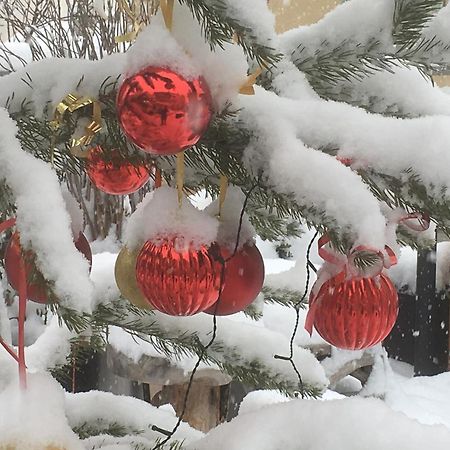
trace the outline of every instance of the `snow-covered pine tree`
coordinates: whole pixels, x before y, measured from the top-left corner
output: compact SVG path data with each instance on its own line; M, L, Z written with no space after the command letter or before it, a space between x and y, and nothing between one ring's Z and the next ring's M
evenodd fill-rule
M115 223L118 238L128 245L145 242L149 232L172 233L178 202L175 189L161 188L161 195L142 197L153 189L159 173L169 187L182 186L186 195L202 190L217 200L224 191L224 177L243 194L231 189L223 204L228 242L232 246L255 233L272 242L299 235L301 227L311 227L330 237L334 248L345 254L359 245L381 251L387 244L397 250L397 242L415 245L415 235L386 224L401 211L427 213L440 231L448 234L450 225L448 150L450 101L444 92L434 89L431 74L446 70L450 59L449 10L441 0L352 0L344 3L317 24L275 35L273 16L265 0L96 1L15 0L0 3L0 18L5 24L1 61L4 74L0 79L0 181L0 217L3 221L15 215L22 248L32 250L38 271L32 275L50 302L42 311L43 333L26 350L29 389L19 397L15 364L6 352L1 354L0 400L14 407L1 427L0 448L162 448L160 429L170 431L177 421L170 415L134 400L100 393L63 395L45 373L64 368L84 347L99 348L108 340L110 330L119 328L145 341L172 361L187 355L200 355L199 362L212 364L244 383L293 395L316 396L325 389L328 382L323 368L312 354L281 334L250 322L203 315L179 318L137 308L119 295L112 270L95 271L90 279L87 264L74 248L72 234L80 233L79 213L66 192L66 185L82 206L90 237L105 236ZM148 66L171 68L190 80L201 75L210 89L213 117L203 135L185 153L184 175L179 158L143 153L125 134L118 121L117 92L125 78ZM114 150L136 167L150 167L153 180L137 194L112 199L96 191L87 178L85 153L100 145L106 162L115 157ZM204 439L182 423L165 448L251 448L234 435L212 433ZM182 229L186 240L214 242L218 224L198 217L184 197ZM265 287L263 300L297 308L303 307L312 274L307 258L298 291ZM284 434L283 448L298 448L296 429ZM264 448L279 448L280 437L270 434L269 426ZM11 333L2 319L1 339L11 342ZM246 311L257 322L261 315L261 305ZM370 256L356 261L362 268L373 263ZM4 293L12 309L17 308L12 295ZM372 435L365 448L379 448ZM28 412L24 414L16 397L26 402ZM319 434L310 448L322 448ZM4 276L1 289L12 291ZM420 448L418 439L409 448ZM74 94L76 106L67 99ZM213 218L220 206L211 208ZM99 106L101 118L94 114Z

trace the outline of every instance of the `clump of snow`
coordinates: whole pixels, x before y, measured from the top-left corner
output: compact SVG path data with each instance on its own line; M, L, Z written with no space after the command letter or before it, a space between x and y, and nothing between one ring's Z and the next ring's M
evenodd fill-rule
M400 254L398 257L398 263L386 271L398 290L402 290L401 291L410 293L415 292L416 282L417 252L413 249L409 247L402 247L400 250Z
M32 345L25 348L25 357L28 370L32 372L43 372L47 370L66 363L71 351L71 347L70 340L76 336L64 326L59 324L58 317L52 317L49 325L45 327L43 332Z
M253 242L256 232L245 212L242 218L241 226L239 229L240 217L242 212L242 208L245 200L245 196L239 187L231 186L227 189L227 194L219 217L220 202L218 198L204 210L213 217L219 218L219 225L217 237L217 242L233 252L238 241L238 249L241 249L246 243Z
M293 307L287 307L277 304L265 304L263 312L263 323L266 328L284 335L285 337L290 339L295 325L296 317L296 313ZM326 344L326 343L314 329L311 337L304 327L307 311L302 309L300 312L300 325L297 331L294 342L299 346L304 347Z
M334 387L337 392L344 395L353 395L361 391L362 387L361 381L354 377L349 375L343 378L336 383Z
M220 111L225 105L236 97L242 84L246 79L248 67L247 59L241 47L230 43L225 43L221 46L216 46L212 52L202 32L202 25L193 17L187 7L177 4L174 9L173 25L172 34L200 70L200 74L204 77L210 89L215 111ZM262 13L251 10L252 16ZM247 5L248 1L244 2L238 1L242 5ZM262 0L251 0L261 2Z
M14 42L1 42L0 47L0 59L2 66L0 69L0 71L4 68L8 70L17 70L25 66L32 60L32 56L31 49L28 43L24 42Z
M69 426L66 418L64 393L62 388L51 376L43 374L28 374L28 385L27 390L21 391L16 380L0 393L0 404L8 407L2 407L0 411L0 445L4 448L14 448L22 450L40 450L52 446L69 450L85 450L84 446Z
M299 138L299 134L304 135L310 134L317 138L322 137L327 126L335 129L328 121L312 124L304 123L310 120L316 121L319 114L312 105L322 105L326 111L330 111L332 103L321 101L296 101L279 97L273 93L257 89L257 95L240 98L246 124L255 131L255 138L246 151L245 160L247 167L251 170L263 169L274 190L287 194L293 194L299 204L322 209L328 217L335 220L337 227L352 231L356 234L355 240L364 245L368 245L384 249L385 237L385 221L378 203L360 177L333 157L306 147ZM349 130L347 122L339 130L339 134ZM302 109L308 104L308 109Z
M414 294L416 290L417 255L417 251L409 247L402 247L400 251L400 255L398 259L398 264L392 267L388 270L388 274L398 289L410 294ZM445 241L437 243L437 251L435 255L436 269L436 287L437 291L443 291L450 283L450 242Z
M269 405L287 402L291 400L291 399L277 391L271 390L256 390L258 391L253 391L246 395L242 401L239 407L239 415L246 414L252 412L257 411L266 406Z
M163 409L159 409L146 402L131 397L114 395L110 393L95 391L74 394L66 393L65 406L67 417L71 427L77 427L87 423L92 426L103 427L107 429L109 425L118 423L130 430L135 430L139 432L139 437L144 440L146 444L155 443L156 439L161 439L161 434L150 429L153 424L163 429L170 430L175 426L177 419L175 415ZM201 438L203 434L182 422L174 436L174 440L185 440L186 444L190 443ZM88 443L99 442L95 437L84 442Z
M446 94L432 84L431 80L423 76L417 69L409 67L394 67L391 72L385 71L378 71L356 83L354 81L342 83L341 89L351 88L351 100L362 106L367 106L373 112L416 116L431 115L450 115L450 103ZM413 96L409 95L413 91Z
M274 71L274 76L272 84L274 91L285 97L298 100L305 99L313 100L314 99L319 99L319 95L315 92L307 80L305 74L299 71L297 67L290 61L285 58L279 63Z
M120 250L122 245L117 238L115 230L112 227L105 239L98 239L90 243L92 253L95 254L103 253L107 252L112 253L118 253Z
M283 53L289 56L293 50L294 58L305 59L314 55L317 49L328 46L330 50L334 47L342 43L357 45L363 48L376 36L382 48L391 50L393 45L392 40L393 1L389 0L354 0L350 2L344 2L326 15L322 20L315 24L304 26L285 32L280 38L280 46ZM297 48L301 45L301 49Z
M409 417L417 420L421 423L431 425L438 424L442 424L450 429L450 403L448 400L450 397L450 373L444 373L431 377L419 377L408 379L394 378L388 388L385 394L385 401L393 410L402 412Z
M203 212L198 210L184 197L180 208L178 202L177 190L169 187L164 186L148 194L138 206L135 212L130 218L127 224L124 243L128 248L133 249L138 247L149 240L156 244L161 244L168 240L176 239L176 248L182 248L189 246L197 249L203 245L209 245L216 240L218 228L218 220Z
M213 52L202 34L201 25L194 19L186 6L176 4L174 11L172 32L167 31L161 12L153 17L150 25L142 31L134 45L127 51L127 60L126 75L130 75L148 66L166 67L179 73L189 80L200 76L204 77L210 89L214 103L214 110L221 110L226 103L238 95L239 88L246 78L248 65L244 53L239 46L225 43L222 48L216 47Z
M68 93L75 92L91 97L97 98L101 87L106 79L116 80L125 70L125 54L115 54L106 56L100 61L77 59L47 58L43 60L31 63L24 68L0 78L0 103L4 108L7 104L10 112L19 111L24 101L26 101L28 109L38 117L43 117L46 110L52 120L55 108ZM27 80L26 84L23 80Z
M433 39L436 41L440 41L445 45L441 46L431 47L428 52L431 59L435 61L448 61L450 54L448 46L450 42L450 31L448 25L450 18L450 5L447 5L439 10L423 30L422 34L424 38L429 40Z
M71 228L74 240L77 240L79 235L83 231L84 227L84 221L83 212L79 204L75 198L66 186L62 185L61 187L63 199L64 199L66 208L69 214L71 221Z
M210 353L220 361L226 361L232 358L233 363L251 367L254 362L262 363L265 369L275 377L281 380L296 384L298 380L294 371L289 363L275 359L274 355L282 355L289 351L289 339L281 334L262 327L254 322L243 322L223 317L217 317L217 337L216 342L223 344L224 352L215 352L210 349ZM204 345L211 339L212 317L202 314L182 319L155 312L155 319L162 328L171 333L190 332L196 332ZM313 354L307 350L294 345L293 359L305 383L315 386L319 389L324 389L328 382L321 366Z
M62 304L69 306L79 311L90 312L92 296L92 286L89 280L89 266L87 261L75 248L71 231L70 218L65 206L56 174L49 165L27 153L23 151L16 137L17 129L16 125L7 114L6 110L0 109L0 121L2 125L2 132L0 138L0 178L4 178L14 194L17 207L17 227L20 233L21 243L24 248L32 247L36 254L38 265L46 279L54 281L54 289Z
M446 450L450 441L450 430L442 426L429 426L420 424L401 413L394 412L379 399L352 398L322 402L313 400L295 400L285 403L268 406L260 410L240 415L229 423L220 425L206 435L203 439L188 446L188 450L242 450L275 450L281 447L285 450L394 450L402 449L419 450L431 448L435 450Z
M266 276L265 281L265 285L277 289L284 289L282 288L299 291L302 295L306 287L306 271L307 273L305 256L304 254L293 263L289 261L291 268L279 273L273 273ZM310 275L309 288L312 286L316 278L315 273L309 268Z
M103 252L105 253L94 254L91 275L91 279L94 285L94 301L95 305L102 303L108 303L117 300L121 295L115 281L114 272L114 268L117 257L116 253Z
M181 45L177 41L165 25L162 14L160 12L152 18L151 24L146 27L140 34L138 38L131 48L127 52L127 63L125 76L131 75L139 71L148 66L168 67L190 80L200 75L199 69Z
M276 46L277 37L275 33L275 17L269 8L267 0L247 0L244 2L240 0L226 0L223 3L226 9L226 14L238 21L242 25L249 28L251 31L253 36L260 42L272 46Z
M360 359L364 355L364 350L344 350L331 347L331 356L324 359L321 363L328 377L335 373L343 366L347 363L354 360Z

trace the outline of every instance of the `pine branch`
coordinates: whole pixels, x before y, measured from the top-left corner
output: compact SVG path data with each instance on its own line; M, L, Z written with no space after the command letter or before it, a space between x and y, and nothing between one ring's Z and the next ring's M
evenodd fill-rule
M127 435L138 435L143 433L143 430L137 430L116 422L109 423L105 423L103 419L100 418L94 421L86 422L73 428L73 431L78 435L80 439L87 439L87 438L104 434L109 435L115 437L123 437Z
M393 23L393 30L392 34L394 39L395 44L403 46L419 41L422 31L434 16L443 6L443 0L395 0Z
M352 94L351 90L355 83L380 71L386 71L392 73L399 67L415 67L427 78L431 72L431 67L447 66L448 62L434 55L444 54L450 49L450 45L443 43L434 37L429 39L422 38L415 41L408 41L389 52L381 44L377 39L373 38L367 45L363 46L351 40L346 40L333 46L325 40L313 55L307 54L307 49L301 45L292 53L292 60L299 70L304 72L315 91L323 98L351 103Z
M276 304L289 307L295 307L298 303L302 296L301 292L283 288L273 288L269 286L264 286L262 290L264 297L265 302ZM307 301L300 303L301 310L306 308Z
M98 327L114 325L122 328L126 331L153 344L156 349L170 358L179 358L186 356L201 355L203 351L203 345L196 333L170 333L159 326L154 317L154 313L141 310L123 301L118 301L110 304L99 305L92 318L94 324ZM238 348L231 348L219 340L216 340L205 356L204 362L215 365L236 379L246 384L257 386L262 389L275 389L292 396L298 387L294 381L281 380L271 372L260 362L256 360L244 360ZM319 390L313 386L305 386L305 391L307 395L315 396L319 395Z
M243 25L238 17L230 17L226 1L220 0L211 1L197 0L179 0L180 4L185 4L191 11L193 15L201 25L206 39L210 44L213 50L216 45L222 48L225 43L231 43L235 39L250 59L255 61L262 67L268 68L280 60L281 55L272 48L260 42L252 29Z
M434 186L425 186L418 175L411 169L404 172L404 176L400 178L396 178L384 174L376 173L370 170L360 170L359 173L365 183L367 183L373 194L380 200L384 202L392 208L400 207L409 212L427 212L439 226L440 229L448 236L450 236L450 211L448 208L446 200L448 193L445 189L438 189Z

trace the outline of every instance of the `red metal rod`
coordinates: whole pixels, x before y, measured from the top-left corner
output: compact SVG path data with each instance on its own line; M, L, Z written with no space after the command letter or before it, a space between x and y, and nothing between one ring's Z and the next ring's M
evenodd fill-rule
M25 352L25 342L24 329L26 310L27 293L26 280L25 264L21 256L19 263L19 308L18 331L18 355L19 377L20 385L22 389L26 389L27 384L26 375Z
M157 167L155 165L155 181L154 185L155 189L161 187L162 183L162 177L161 170Z
M0 224L0 233L1 233L14 226L16 222L16 218L12 218L5 221Z

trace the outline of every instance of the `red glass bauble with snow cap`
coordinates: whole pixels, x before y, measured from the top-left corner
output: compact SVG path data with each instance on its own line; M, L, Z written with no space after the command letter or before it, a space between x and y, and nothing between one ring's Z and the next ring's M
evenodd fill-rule
M118 118L123 130L130 140L144 151L160 155L171 155L186 149L197 143L209 125L212 113L212 103L210 91L204 79L199 77L190 80L167 68L149 66L124 80L119 90L117 100L117 108Z
M117 150L112 150L106 159L103 150L99 145L91 149L88 155L86 169L88 175L92 183L100 190L106 193L114 195L125 195L133 193L140 189L149 179L149 174L147 168L143 165L135 165L121 156Z
M32 251L26 251L22 253L20 242L20 235L16 231L12 236L7 246L5 254L5 269L7 278L9 283L15 290L19 290L19 261L22 254L25 264L25 270L27 282L27 298L36 302L44 304L48 302L46 283L44 277L37 269L34 262L35 256ZM73 243L80 253L82 253L89 263L89 269L92 265L92 252L89 243L83 233L80 233L78 239Z
M221 247L221 252L222 258L226 261L225 266L224 286L219 299L214 305L205 311L206 313L220 315L220 316L233 314L242 311L250 305L256 298L260 292L263 285L265 272L263 259L257 247L252 243L246 243L233 257L231 252L225 247Z
M382 274L369 278L347 278L341 273L324 282L315 296L310 299L310 314L313 308L313 325L322 338L332 345L341 349L356 350L369 348L385 339L392 329L396 321L398 313L398 296L394 285L387 275ZM313 286L312 292L316 292Z
M155 309L172 316L189 316L204 311L217 301L220 289L222 265L220 261L220 248L215 244L208 246L203 245L199 248L177 248L175 239L165 241L160 245L147 241L142 248L137 258L136 265L136 279L139 287L146 298Z

